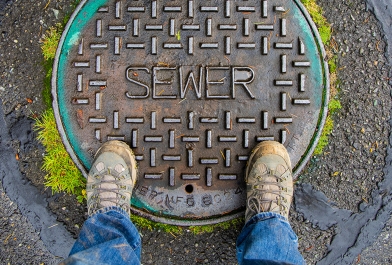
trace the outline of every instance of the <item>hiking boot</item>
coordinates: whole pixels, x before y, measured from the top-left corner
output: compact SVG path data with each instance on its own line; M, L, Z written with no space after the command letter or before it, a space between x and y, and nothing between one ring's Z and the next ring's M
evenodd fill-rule
M87 182L87 199L88 215L90 216L100 209L109 206L116 206L120 207L130 215L130 202L132 191L136 181L137 176L136 161L133 153L129 146L125 143L120 141L108 141L101 146L97 152L92 166L89 172Z
M272 212L277 213L287 218L293 195L293 189L292 172L290 159L287 151L283 145L277 142L271 141L266 141L260 143L253 149L248 161L245 176L245 180L247 184L247 201L245 217L247 223L254 215L263 212Z

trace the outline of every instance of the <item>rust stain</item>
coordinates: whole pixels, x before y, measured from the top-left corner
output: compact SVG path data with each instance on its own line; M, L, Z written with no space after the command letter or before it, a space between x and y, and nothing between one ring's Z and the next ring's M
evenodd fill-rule
M84 121L83 110L79 109L77 109L76 114L77 117L77 121L81 129L85 128L84 127Z

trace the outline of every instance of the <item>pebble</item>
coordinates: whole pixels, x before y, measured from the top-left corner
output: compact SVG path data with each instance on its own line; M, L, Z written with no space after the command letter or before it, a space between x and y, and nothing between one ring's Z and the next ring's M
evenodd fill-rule
M56 9L52 9L53 12L56 19L58 19L59 12L60 11Z
M354 142L353 147L358 150L359 148L360 150L361 145L359 143L355 143Z

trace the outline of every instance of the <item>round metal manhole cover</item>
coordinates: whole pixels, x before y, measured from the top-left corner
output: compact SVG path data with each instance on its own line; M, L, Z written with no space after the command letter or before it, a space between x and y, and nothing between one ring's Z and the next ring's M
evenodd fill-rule
M328 95L328 77L322 44L313 23L299 1L259 0L234 1L230 0L181 1L157 0L146 1L104 0L82 1L68 23L59 45L54 66L53 79L54 108L59 130L68 151L80 170L86 175L92 163L93 155L103 142L114 139L125 141L133 148L138 162L139 178L132 197L133 211L156 221L182 225L215 223L243 215L246 196L243 174L249 153L258 142L266 140L281 141L288 150L297 176L313 151L323 124Z

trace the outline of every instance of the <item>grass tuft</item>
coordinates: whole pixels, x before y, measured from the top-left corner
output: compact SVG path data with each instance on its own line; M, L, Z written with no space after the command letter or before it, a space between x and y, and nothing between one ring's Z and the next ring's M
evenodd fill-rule
M46 32L42 41L42 43L41 47L44 58L46 61L53 60L55 57L56 52L59 41L63 30L63 26L59 23L57 23L56 26L50 27Z
M45 185L51 188L53 193L65 192L71 194L75 194L80 202L85 196L85 179L72 161L63 144L61 138L57 129L54 114L52 109L48 109L42 114L41 118L36 120L34 127L35 131L37 131L37 139L42 143L46 151L44 158L42 169L48 174L45 177Z

